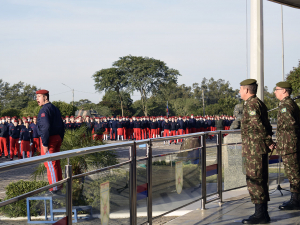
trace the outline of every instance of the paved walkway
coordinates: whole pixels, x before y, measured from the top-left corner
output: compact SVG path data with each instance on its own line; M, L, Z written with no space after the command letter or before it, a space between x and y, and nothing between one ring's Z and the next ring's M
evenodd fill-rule
M248 194L244 192L244 193L236 197L227 198L220 208L218 202L214 202L207 204L205 210L198 209L192 211L169 222L166 224L179 225L192 225L215 224L229 225L232 224L241 224L242 219L247 218L254 213L254 206L251 202ZM271 218L271 225L277 225L300 224L300 211L282 211L277 208L284 201L288 201L290 198L290 192L282 191L283 197L278 190L270 195L271 200L269 203L269 214ZM281 188L289 189L289 184L284 184Z

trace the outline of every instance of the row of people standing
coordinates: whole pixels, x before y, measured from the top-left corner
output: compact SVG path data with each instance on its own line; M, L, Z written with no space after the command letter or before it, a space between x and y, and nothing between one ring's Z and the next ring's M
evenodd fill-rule
M0 120L0 157L4 156L3 155L11 160L15 157L20 158L18 159L25 158L25 154L28 157L32 157L35 152L39 152L39 138L37 130L37 117L23 117L22 120L15 117L12 118L8 117L2 117Z
M87 130L96 138L106 140L126 140L131 139L140 140L150 138L155 138L163 136L171 136L206 131L225 130L229 130L231 124L234 120L234 117L225 117L223 118L218 116L214 117L201 117L199 116L195 117L192 115L189 117L147 117L134 117L130 118L126 117L101 117L103 118L96 117L93 119L88 116L87 115L84 122L81 116L74 118L74 116L68 117L65 118L65 128L73 130L79 128L84 124L87 126Z

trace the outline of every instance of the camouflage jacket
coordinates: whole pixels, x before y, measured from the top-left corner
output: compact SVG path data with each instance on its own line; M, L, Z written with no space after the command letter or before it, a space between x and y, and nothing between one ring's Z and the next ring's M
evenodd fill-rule
M269 121L268 116L267 108L263 102L258 98L254 95L249 98L245 101L244 106L243 117L241 121L242 148L242 156L245 157L253 155L265 154L269 152L268 146L273 143L272 138L272 128Z
M289 97L287 97L280 101L279 106L277 118L278 122L277 123L277 152L284 155L286 154L293 153L300 150L299 147L300 127L299 129L300 117L300 112L299 108L295 102Z

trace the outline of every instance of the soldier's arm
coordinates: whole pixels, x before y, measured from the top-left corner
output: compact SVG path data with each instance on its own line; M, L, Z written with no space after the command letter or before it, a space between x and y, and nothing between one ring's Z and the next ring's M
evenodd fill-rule
M268 146L272 145L273 143L272 137L268 134L267 128L263 125L261 114L261 110L259 109L258 105L254 104L250 104L248 105L249 119L250 120L249 125L252 127L253 131L253 135L255 135L255 138L263 140L266 144Z

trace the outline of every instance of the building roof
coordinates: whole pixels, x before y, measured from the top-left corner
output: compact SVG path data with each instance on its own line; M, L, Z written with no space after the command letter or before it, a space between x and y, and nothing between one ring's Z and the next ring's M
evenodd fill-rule
M300 1L298 0L268 0L270 1L285 5L296 8L300 9Z

